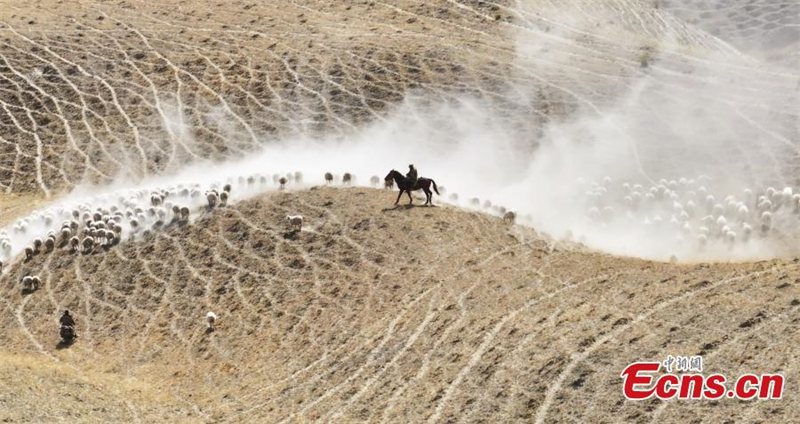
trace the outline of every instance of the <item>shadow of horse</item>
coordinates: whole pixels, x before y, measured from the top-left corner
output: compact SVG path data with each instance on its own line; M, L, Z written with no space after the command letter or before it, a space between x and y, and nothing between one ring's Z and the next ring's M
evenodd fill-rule
M63 339L56 345L56 349L59 350L65 349L71 347L75 342L75 338L68 340L63 340Z
M424 205L410 204L406 204L404 205L396 205L392 207L388 208L385 208L380 211L385 212L386 212L402 210L408 210L416 208L420 208L439 207L437 206L432 204Z

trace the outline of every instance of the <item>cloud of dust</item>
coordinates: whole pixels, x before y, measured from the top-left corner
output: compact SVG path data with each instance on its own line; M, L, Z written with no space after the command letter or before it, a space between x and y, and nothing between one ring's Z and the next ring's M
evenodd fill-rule
M196 183L205 188L244 176L302 171L305 186L323 183L324 172L356 174L356 184L369 186L372 175L382 179L393 168L405 174L408 163L416 164L421 176L432 178L448 192L437 200L498 215L497 209L483 207L485 200L517 212L521 221L558 238L569 238L610 253L663 260L675 255L681 261L755 259L798 253L787 241L800 236L798 203L788 198L768 211L774 216L768 231L761 232L762 216L757 196L773 185L778 192L798 184L795 164L798 151L797 102L797 77L726 54L689 49L665 32L659 40L627 41L615 52L597 50L593 59L585 33L598 30L596 23L575 19L562 25L514 32L519 68L530 83L504 87L506 98L570 100L578 105L562 115L549 117L533 135L508 123L528 121L532 107L523 102L499 109L493 101L466 96L447 102L432 103L422 91L411 92L380 121L365 126L346 137L296 137L275 142L244 159L216 164L193 164L176 173L135 182L123 178L108 187L78 187L51 210L83 204L110 205L133 188L146 189ZM231 137L243 136L222 109L213 110L214 117ZM270 186L233 191L233 201L277 188L270 179ZM182 120L170 128L191 143ZM721 205L727 225L717 225L716 205ZM748 216L739 216L740 205L747 205ZM627 201L635 190L643 200ZM699 240L705 226L708 232L706 243ZM747 225L754 229L751 237L745 235ZM737 233L733 242L727 238L728 232ZM597 38L606 44L609 33ZM203 204L203 199L192 201L195 207ZM715 223L702 221L711 214Z

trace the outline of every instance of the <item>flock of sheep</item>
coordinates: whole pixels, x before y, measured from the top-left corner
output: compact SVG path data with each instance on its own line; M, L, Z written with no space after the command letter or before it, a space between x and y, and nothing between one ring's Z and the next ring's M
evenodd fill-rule
M81 203L62 205L35 212L29 216L19 220L10 228L0 230L0 272L4 262L23 252L25 261L30 260L36 255L53 253L57 250L87 253L106 250L119 243L125 238L132 239L138 236L146 236L154 230L166 225L188 222L193 210L208 211L228 205L233 187L246 193L263 191L271 180L265 175L257 174L228 179L224 182L211 183L205 190L200 183L173 185L163 188L123 190L92 197ZM290 182L302 182L303 176L301 172L273 175L271 181L282 189ZM39 285L39 277L25 276L22 281L24 290L35 291ZM297 229L297 216L289 222Z
M0 259L8 260L23 252L25 261L33 259L36 255L53 253L59 250L71 253L81 253L104 252L126 239L148 236L151 232L164 226L188 222L193 211L207 213L230 202L233 192L241 192L245 196L265 191L271 182L282 190L290 183L302 183L304 175L300 172L284 174L241 176L211 183L204 187L198 183L173 185L148 189L136 189L124 190L93 196L79 203L68 203L38 211L25 218L19 220L9 229L0 230ZM346 186L354 184L356 179L354 174L347 172L339 176L327 171L323 176L326 184L340 183ZM41 286L41 279L34 275L25 275L21 280L23 291L34 292ZM485 201L484 206L513 224L517 214ZM287 222L292 231L302 231L304 220L302 215L287 215ZM383 188L393 189L393 181L371 176L370 185L378 187L383 180ZM213 311L206 314L207 331L213 331L218 317ZM457 202L457 194L450 197ZM444 193L444 188L440 186L440 192ZM0 271L4 263L0 260Z
M587 224L602 228L617 224L630 225L672 235L674 241L692 245L700 251L711 246L731 248L748 243L756 238L765 239L779 236L795 226L800 218L800 193L795 193L792 187L777 188L771 187L755 190L745 188L738 194L728 194L724 197L718 197L707 188L711 182L709 177L701 176L695 179L662 180L650 185L626 182L616 185L609 176L598 182L577 181L584 186L587 202L585 218Z

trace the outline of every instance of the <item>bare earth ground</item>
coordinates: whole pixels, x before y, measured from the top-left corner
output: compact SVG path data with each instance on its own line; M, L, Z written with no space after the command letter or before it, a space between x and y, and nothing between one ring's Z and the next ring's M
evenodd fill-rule
M307 191L270 194L210 213L188 226L173 226L144 239L87 256L60 251L13 264L3 279L0 307L8 318L1 324L0 419L9 422L299 422L667 422L792 422L799 419L797 391L789 389L800 377L796 359L800 295L796 263L778 260L751 264L674 265L614 257L552 242L523 227L506 225L499 219L443 206L388 209L394 194L370 189L313 188ZM781 402L627 402L622 399L620 371L634 360L661 360L668 355L705 355L705 370L735 377L746 372L784 372L789 385ZM57 349L57 312L66 307L76 313L82 338L69 349ZM43 289L25 296L14 282L27 272L43 276ZM285 214L302 213L307 227L298 235L286 231ZM205 334L204 315L210 309L221 317L216 333Z

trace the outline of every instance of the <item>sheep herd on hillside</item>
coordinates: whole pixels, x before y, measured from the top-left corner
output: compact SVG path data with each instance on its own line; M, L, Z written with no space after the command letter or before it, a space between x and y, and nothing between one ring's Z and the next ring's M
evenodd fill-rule
M609 176L594 182L578 181L585 189L587 204L585 215L586 223L603 228L619 224L636 226L660 234L671 234L674 241L692 244L699 250L715 245L729 248L748 243L757 238L778 237L790 225L795 227L800 219L800 193L796 193L792 187L768 187L756 190L745 188L740 193L717 197L707 188L710 182L709 176L701 176L695 179L662 180L650 185L628 182L616 185Z
M95 195L77 203L67 203L37 211L13 224L10 228L0 230L0 259L9 260L18 253L22 253L25 261L33 260L37 255L46 255L58 251L87 254L105 252L123 241L144 237L163 227L188 223L192 213L205 214L229 204L234 193L242 193L242 197L256 194L276 185L279 190L283 190L290 184L300 184L304 180L301 172L271 175L255 174L209 183L204 187L201 183L178 184L146 189L130 189ZM326 184L353 185L357 179L354 173L346 172L340 175L327 172L322 176ZM507 222L514 224L516 213L486 202L489 207ZM38 276L25 275L22 280L23 289L31 292L37 290L41 282ZM302 231L304 220L302 215L287 215L288 228L294 232ZM383 188L393 189L393 182L373 175L369 181L372 186L377 187L383 182ZM209 324L213 327L213 317L209 316ZM4 262L0 260L0 273ZM440 187L443 195L446 188Z

